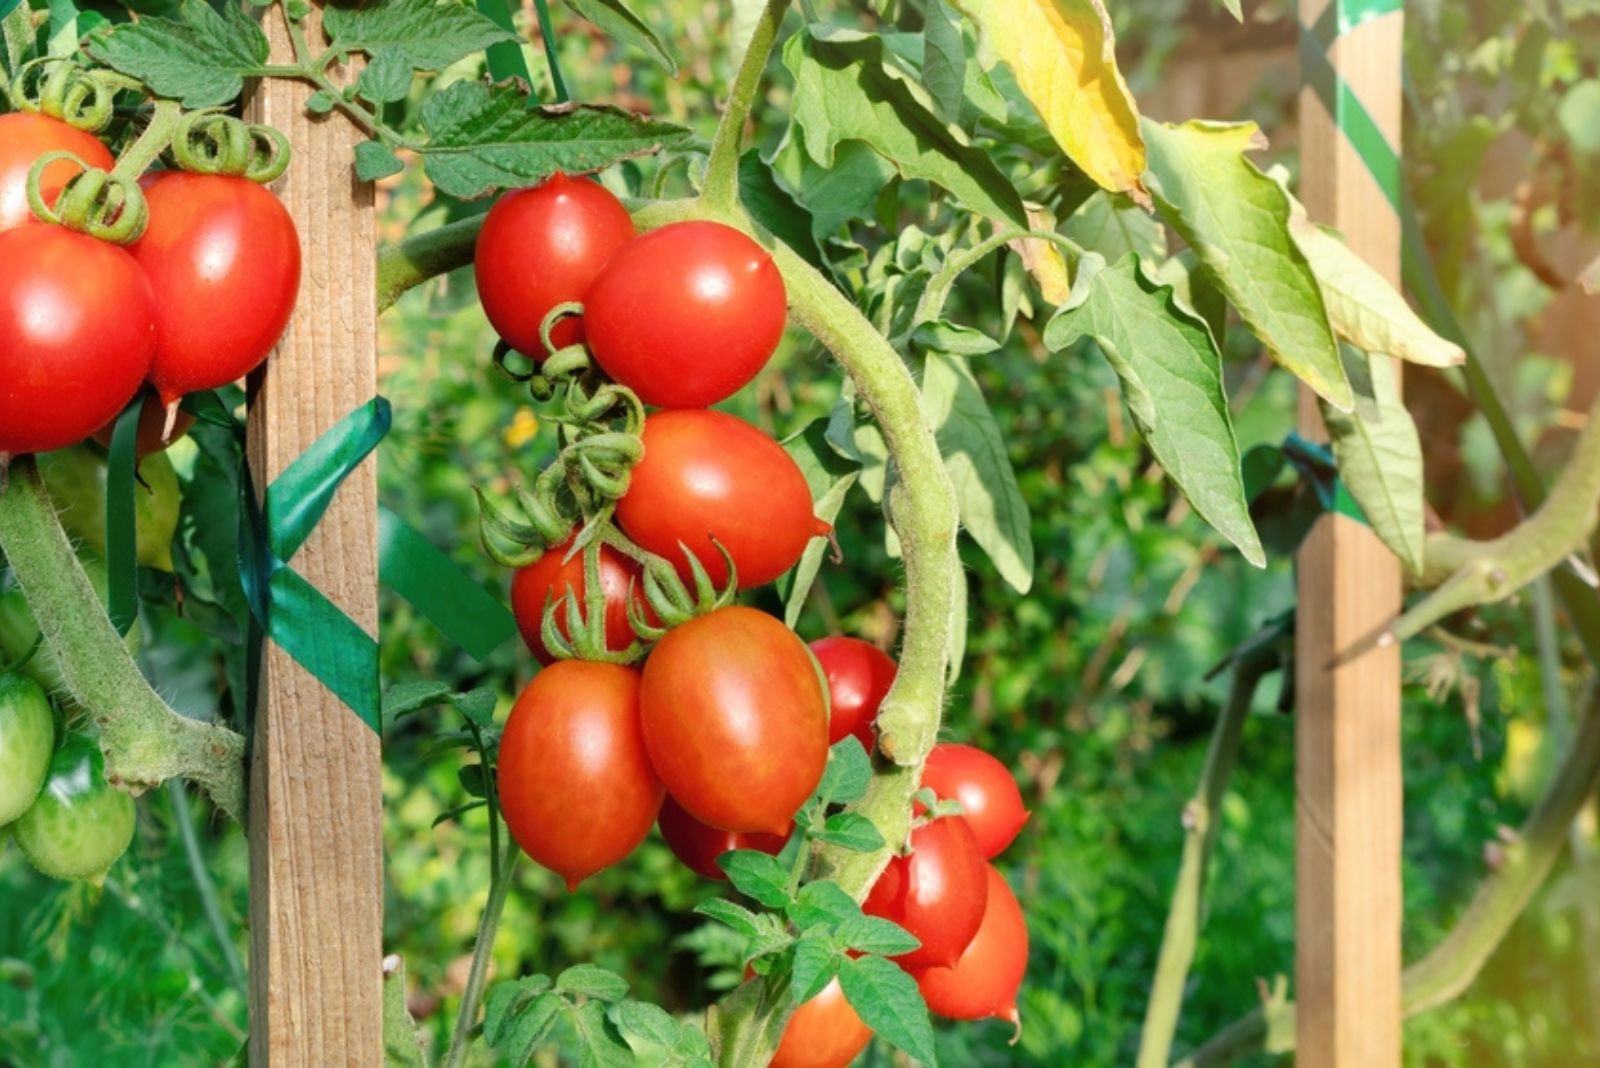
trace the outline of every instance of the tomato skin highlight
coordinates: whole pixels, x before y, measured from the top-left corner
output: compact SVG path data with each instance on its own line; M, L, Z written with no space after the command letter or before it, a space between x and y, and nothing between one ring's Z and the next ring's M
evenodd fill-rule
M619 251L595 280L585 300L586 330L595 359L614 380L633 389L646 404L671 409L703 409L733 395L762 371L783 336L788 302L781 275L768 253L742 232L713 221L684 221L644 234Z
M97 742L84 735L70 735L51 760L48 778L36 801L14 825L16 841L25 856L38 871L58 879L88 879L100 876L127 851L135 831L135 805L132 796L110 785L105 779L103 758Z
M978 931L984 916L986 897L986 865L970 826L959 816L946 816L915 829L910 837L911 855L894 857L863 904L863 912L897 922L923 943L918 949L892 959L908 970L955 964Z
M613 664L568 660L542 670L519 697L506 723L499 752L498 787L503 814L516 841L532 859L563 876L570 892L586 877L625 858L648 834L657 817L663 795L662 785L647 758L639 722L639 672Z
M557 173L539 186L505 193L489 211L477 240L474 264L480 302L489 321L501 338L523 355L540 363L547 357L539 329L546 315L559 304L584 300L592 282L615 253L635 237L636 229L625 207L598 182ZM552 331L552 341L558 349L584 340L584 319L564 318Z
M828 757L826 695L805 644L777 619L756 610L734 604L676 627L661 639L644 665L641 705L645 740L653 763L672 797L700 822L725 831L787 835L795 813L817 787Z
M301 280L301 248L294 222L279 200L264 187L245 178L169 171L148 176L142 182L149 207L149 225L131 252L149 277L156 299L157 349L150 377L164 405L175 403L182 395L226 385L246 376L266 359L287 328Z
M58 226L34 222L0 233L0 452L16 455L48 451L74 444L93 434L126 408L150 371L156 343L155 308L151 287L136 261L122 248Z
M658 820L658 825L664 839L675 856L687 867L707 879L726 880L727 876L717 863L719 856L734 850L755 850L772 855L779 853L788 841L788 835L729 832L712 827L696 819L669 795L664 800Z
M23 675L13 672L0 674L0 826L7 825L24 814L35 801L46 780L54 747L54 719L48 698L40 685Z
M546 647L542 637L542 622L547 599L558 604L570 590L581 601L585 595L584 562L582 551L565 561L573 539L569 539L546 552L531 564L518 570L512 580L511 593L512 607L520 631L529 649L541 664L549 665L556 659ZM638 567L611 547L601 546L599 553L600 582L605 594L605 627L607 649L614 652L624 650L636 637L627 615L627 603L631 585L640 573ZM557 629L564 636L570 638L563 608L558 607Z
M830 746L848 735L854 735L870 753L875 745L873 723L883 700L894 682L898 669L894 660L876 646L860 639L844 636L832 636L812 642L810 646L827 677L832 711L830 723Z
M1004 1019L1021 1026L1015 1001L1026 973L1029 949L1027 925L1021 907L1006 880L994 866L987 865L987 905L981 926L966 951L953 966L929 968L917 975L918 986L933 1013L955 1020Z
M713 410L655 412L646 418L642 436L645 454L632 473L629 490L618 503L616 517L623 530L640 546L673 562L687 583L693 575L679 542L689 547L718 587L727 582L727 566L711 539L721 543L733 559L741 590L774 581L799 559L811 537L828 533L828 525L817 520L809 487L797 464L779 444L756 428L731 415Z
M956 743L941 743L932 750L924 766L921 785L934 791L941 800L955 800L963 805L963 816L972 828L985 859L992 860L1011 845L1029 817L1015 779L1005 765L991 755L975 747Z
M873 1033L846 999L839 979L835 977L821 992L797 1008L786 1026L782 1039L769 1068L846 1068L871 1042Z
M91 168L109 171L115 162L109 150L93 135L52 117L24 112L0 114L0 233L35 220L26 198L26 182L33 165L45 154L56 151L72 152ZM40 192L46 203L51 207L67 182L82 171L72 160L59 160L47 166L41 175Z

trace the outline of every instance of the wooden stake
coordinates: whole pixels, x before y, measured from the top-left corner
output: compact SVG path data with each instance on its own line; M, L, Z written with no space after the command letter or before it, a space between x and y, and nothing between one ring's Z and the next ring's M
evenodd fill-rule
M1317 524L1299 554L1297 636L1297 986L1298 1068L1397 1068L1401 1050L1402 792L1400 732L1400 660L1398 647L1376 649L1333 671L1328 667L1334 655L1391 619L1400 607L1400 564L1367 527L1343 516L1327 515ZM1398 285L1401 230L1397 214L1322 100L1308 87L1301 97L1302 195L1312 218L1342 230L1351 247ZM1331 48L1332 64L1395 147L1400 145L1402 15L1394 12L1353 27ZM1309 438L1327 438L1314 400L1302 391L1300 428ZM1300 0L1299 16L1305 26L1317 26L1331 0Z
M269 643L265 651L251 765L251 1065L278 1067L381 1065L382 904L381 754L379 736L280 649ZM251 118L283 130L293 143L293 163L276 189L300 227L304 270L299 302L287 335L254 386L249 423L249 461L258 492L324 432L374 395L376 386L375 225L373 187L354 178L352 148L363 135L338 114L313 119L303 110L310 86L274 79L258 88L250 105ZM293 567L371 634L377 631L377 493L375 460L370 459L347 479L323 520L293 561ZM272 7L264 17L275 62L294 61L280 8ZM321 35L316 12L305 22L315 50Z

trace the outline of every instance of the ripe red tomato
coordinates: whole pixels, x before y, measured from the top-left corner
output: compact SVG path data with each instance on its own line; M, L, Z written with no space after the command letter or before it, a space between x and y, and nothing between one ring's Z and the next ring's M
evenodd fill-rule
M556 663L540 672L517 700L504 729L499 751L498 794L508 827L522 849L537 862L561 874L572 891L583 879L627 856L648 834L660 808L664 790L647 757L639 717L640 676L636 669L610 664L572 660Z
M558 602L571 590L580 600L585 596L584 561L582 552L565 561L572 542L570 538L546 552L531 564L519 570L513 578L511 590L512 607L521 633L529 648L541 664L551 664L555 659L546 647L542 638L542 622L547 600ZM606 641L609 651L622 651L636 638L626 612L630 586L639 572L638 567L610 547L602 546L599 555L600 579L606 600L605 619ZM564 609L558 609L558 631L569 638Z
M846 999L839 980L836 976L821 992L797 1008L786 1026L782 1039L769 1068L846 1068L870 1043L873 1033Z
M911 833L911 855L894 858L873 888L863 906L864 912L896 922L923 943L918 949L894 959L908 970L954 964L969 945L983 920L986 895L986 866L971 828L961 816L949 816L927 823Z
M475 272L481 305L497 333L522 355L539 361L546 356L539 329L546 315L560 303L585 300L589 287L609 259L635 236L634 224L623 205L597 182L556 174L539 186L507 193L491 209L477 238ZM583 319L565 319L552 331L552 340L558 348L584 340Z
M147 395L141 406L135 448L136 456L140 459L162 452L187 433L196 418L183 410L176 413L170 433L166 432L167 413L158 398ZM109 451L115 427L115 419L94 434L94 440Z
M699 821L726 831L786 835L795 813L819 784L827 759L827 707L822 685L805 644L777 619L749 607L728 606L674 628L659 642L644 666L641 705L645 741L652 761L672 797Z
M716 861L725 853L735 850L758 850L773 856L782 850L788 839L787 835L729 832L712 827L696 819L669 795L664 801L658 819L658 825L668 846L684 865L707 879L723 880L727 877Z
M810 490L802 472L787 452L767 435L732 415L710 410L656 412L646 418L642 438L645 454L633 471L629 490L618 503L616 517L622 528L638 545L673 562L687 582L692 574L679 543L689 546L718 587L727 581L727 567L712 541L713 536L732 556L741 589L771 582L798 561L811 537L827 534L829 526L815 518Z
M975 747L954 743L942 743L934 747L925 765L920 785L934 791L941 800L957 800L963 805L963 816L972 828L985 859L994 859L1011 844L1029 816L1014 777L999 760Z
M831 700L830 745L854 734L870 753L875 743L873 723L882 702L895 680L897 665L885 652L870 643L853 637L831 636L811 643L811 648L827 677Z
M757 375L774 353L784 331L787 300L783 281L772 258L748 236L723 224L704 221L675 222L638 238L619 251L599 274L584 300L589 344L598 363L614 380L633 389L645 403L666 408L704 408L732 396Z
M245 178L169 171L144 178L150 225L131 251L150 279L156 299L158 344L151 377L164 405L172 405L184 394L220 387L243 377L262 363L284 333L294 307L301 278L301 250L295 224L284 206L264 187Z
M1015 1000L1026 972L1028 955L1028 932L1021 907L1003 876L991 865L987 865L987 907L978 933L953 967L932 967L918 974L918 985L932 1012L950 1019L975 1020L992 1017L1004 1019L1021 1026Z
M23 112L0 115L0 232L12 229L34 219L26 198L26 183L29 172L38 159L49 152L66 151L74 154L90 167L109 171L114 165L113 156L97 138L56 118ZM48 165L41 174L40 191L46 203L52 205L65 184L82 170L71 161L63 159Z
M49 451L81 441L109 422L130 402L150 369L156 341L152 288L132 257L122 248L58 226L34 222L0 233L0 455Z

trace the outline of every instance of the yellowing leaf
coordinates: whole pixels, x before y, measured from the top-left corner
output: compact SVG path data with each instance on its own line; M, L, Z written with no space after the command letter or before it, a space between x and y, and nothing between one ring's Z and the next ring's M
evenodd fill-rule
M1137 107L1116 65L1114 32L1101 0L957 0L957 5L977 23L991 48L1012 70L1023 93L1034 106L1060 148L1092 180L1104 189L1128 194L1142 203L1148 203L1141 177L1147 164Z
M1053 306L1064 305L1070 296L1070 278L1065 258L1056 244L1040 238L1025 237L1008 243L1019 256L1025 269L1034 279L1044 300ZM1030 227L1034 231L1046 231L1055 229L1055 221L1052 214L1037 205L1026 204Z

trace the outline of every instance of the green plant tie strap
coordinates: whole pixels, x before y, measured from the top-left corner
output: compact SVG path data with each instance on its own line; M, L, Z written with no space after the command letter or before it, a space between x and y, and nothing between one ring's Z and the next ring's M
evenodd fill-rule
M20 2L20 0L0 0L0 19L7 17L15 10Z
M1325 445L1311 441L1293 431L1285 440L1282 449L1285 460L1294 466L1304 479L1312 485L1324 512L1342 515L1366 525L1370 524L1362 509L1338 474L1336 462L1329 448Z
M1328 51L1337 39L1356 27L1379 17L1402 10L1401 0L1333 0L1314 26L1302 27L1299 50L1305 84L1311 87L1328 110L1341 134L1348 140L1394 209L1400 211L1402 199L1402 185L1399 155L1360 99L1336 70L1328 56Z
M487 47L485 53L492 80L498 83L516 78L531 87L532 83L531 74L522 50L520 41L501 41ZM478 11L502 29L512 33L516 32L507 0L476 0L475 5ZM536 102L530 94L529 102L530 108Z
M105 531L109 618L119 635L126 635L134 623L137 613L137 541L135 492L137 439L144 398L142 391L116 420L107 458Z
M379 548L381 581L431 621L451 641L481 662L516 633L515 619L507 609L427 539L387 507L379 505Z

